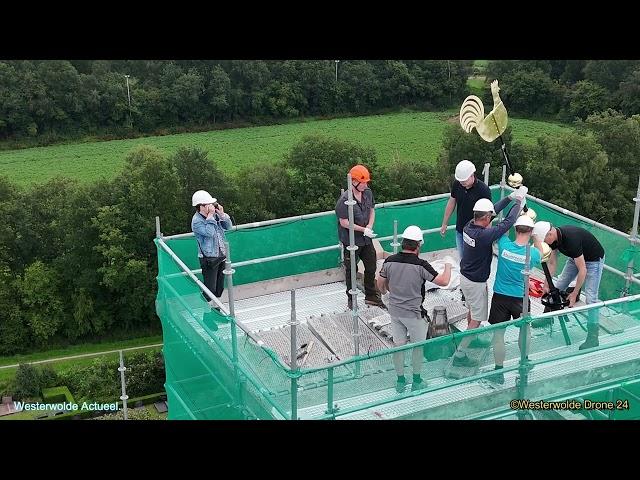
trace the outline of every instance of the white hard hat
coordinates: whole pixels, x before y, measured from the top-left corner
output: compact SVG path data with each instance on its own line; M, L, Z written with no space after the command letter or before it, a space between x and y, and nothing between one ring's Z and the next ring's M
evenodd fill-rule
M484 212L491 212L495 215L494 206L490 199L483 198L478 200L475 204L473 208L473 211Z
M536 222L534 226L533 235L537 236L540 240L544 240L545 237L551 228L551 226L550 222L544 221L538 221L540 222Z
M417 226L414 225L407 227L404 231L401 236L404 239L412 240L421 242L425 242L424 241L422 230Z
M527 215L520 215L516 221L514 225L515 226L524 226L534 228L534 221Z
M211 204L216 202L217 200L210 195L207 191L202 190L198 190L193 194L192 199L192 206L196 206L200 204Z
M476 171L475 165L471 162L467 160L463 160L457 164L455 171L455 179L460 182L465 181L470 178L472 174Z

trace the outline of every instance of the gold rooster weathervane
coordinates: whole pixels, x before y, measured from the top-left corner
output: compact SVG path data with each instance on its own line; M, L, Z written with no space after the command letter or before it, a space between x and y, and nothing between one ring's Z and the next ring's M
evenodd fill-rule
M494 105L490 113L485 117L484 106L481 99L475 95L471 95L466 98L463 103L460 110L460 124L463 130L469 134L474 128L482 139L487 142L492 142L499 138L501 142L501 148L504 158L504 162L509 172L509 176L506 182L513 188L518 188L522 185L523 179L522 175L513 171L502 135L506 129L508 122L508 118L507 111L499 95L499 91L498 80L494 80L491 84L491 89ZM523 214L525 213L535 221L537 214L526 206L523 209Z

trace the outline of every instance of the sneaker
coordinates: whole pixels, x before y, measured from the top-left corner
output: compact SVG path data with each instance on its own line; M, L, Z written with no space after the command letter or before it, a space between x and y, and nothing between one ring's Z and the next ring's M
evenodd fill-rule
M478 336L472 340L469 344L468 346L471 348L486 348L492 345L492 342L489 340L485 340Z
M588 337L587 337L584 343L579 346L579 350L580 350L597 347L599 346L599 342L598 338Z
M403 381L397 380L396 385L396 392L399 393L403 393L406 387L406 380L401 380Z
M462 357L454 356L454 357L452 365L456 367L474 367L478 365L478 361L472 359L466 355Z
M419 381L415 381L412 383L411 390L412 392L415 391L421 390L427 387L427 382L423 381L425 380L421 380Z

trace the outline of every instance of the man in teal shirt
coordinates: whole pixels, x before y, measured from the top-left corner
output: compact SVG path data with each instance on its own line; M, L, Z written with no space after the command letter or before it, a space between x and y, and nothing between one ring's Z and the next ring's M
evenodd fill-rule
M526 215L522 215L515 221L516 237L512 242L505 233L498 241L498 263L490 312L488 320L491 325L509 321L513 318L519 318L523 310L524 281L522 272L526 259L526 246L531 239L534 225L533 220ZM504 328L494 330L493 343L495 366L496 371L502 369L505 357ZM540 265L542 254L542 240L533 236L534 248L530 248L530 268ZM530 337L529 328L520 330L519 345L522 351L524 337L523 332L526 330L527 348L530 343ZM504 384L504 376L501 371L487 378L494 382Z

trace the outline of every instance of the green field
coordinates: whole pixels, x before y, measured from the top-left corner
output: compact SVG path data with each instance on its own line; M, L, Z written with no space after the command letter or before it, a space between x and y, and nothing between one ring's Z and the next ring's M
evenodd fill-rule
M485 86L485 76L472 76L467 79L467 85L469 89L469 93L477 96L481 97Z
M315 134L333 136L374 148L382 162L393 158L412 159L427 162L434 162L440 152L442 135L447 123L457 112L453 110L445 112L410 112L326 120L316 120L290 124L254 127L111 141L58 145L0 152L0 171L11 180L22 185L43 182L57 175L76 179L82 182L90 182L101 177L111 178L121 171L126 155L133 147L144 144L154 146L169 155L182 146L203 148L209 152L209 157L227 172L236 172L243 167L260 162L274 162L280 160L304 135ZM541 133L556 133L567 127L545 122L511 119L515 139L531 143Z
M477 91L481 91L484 87L485 81L484 77L470 77L467 81L467 85L473 90Z
M127 340L111 341L97 343L92 343L70 346L70 347L27 354L22 354L11 356L0 357L0 366L25 363L83 354L99 353L99 352L137 347L154 344L161 344L163 340L161 335L141 337Z

